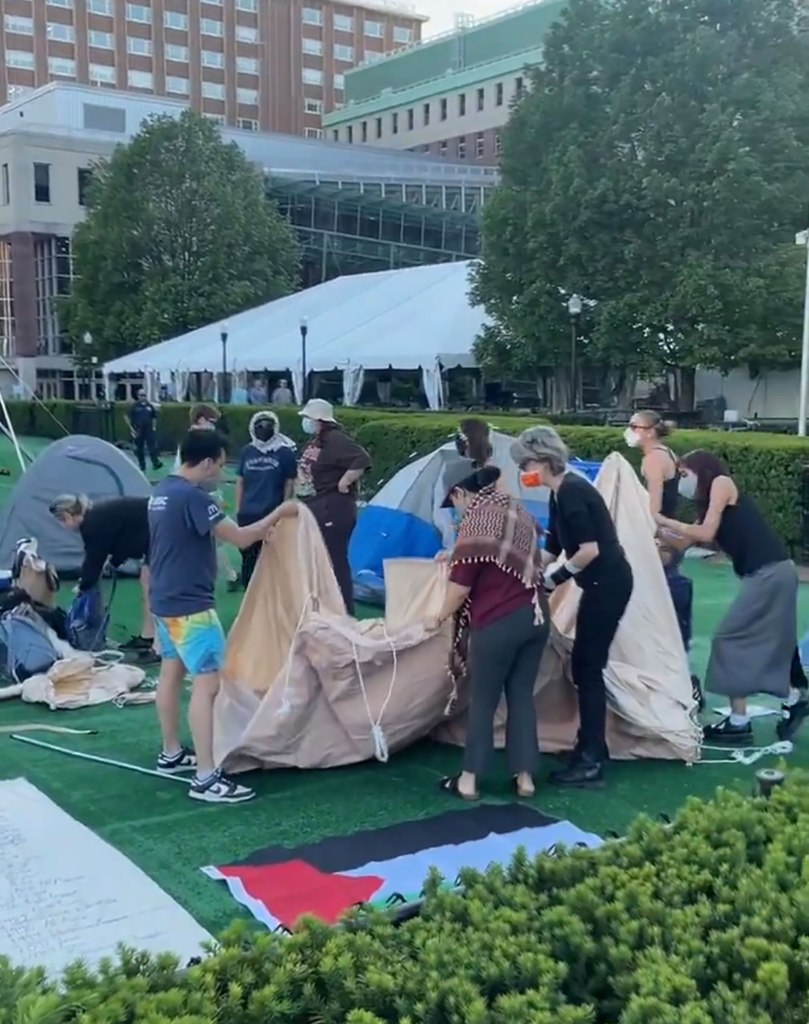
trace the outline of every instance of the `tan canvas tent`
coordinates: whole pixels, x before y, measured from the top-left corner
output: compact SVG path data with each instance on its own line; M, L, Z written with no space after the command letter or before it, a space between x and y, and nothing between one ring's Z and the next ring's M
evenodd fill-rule
M447 673L450 628L428 634L423 621L439 610L445 585L445 568L422 560L397 560L386 564L387 617L361 622L347 617L317 525L305 508L295 520L284 521L264 551L230 635L223 687L215 711L215 755L230 771L280 767L325 768L379 758L431 734L441 742L464 743L466 688L454 695ZM595 485L608 503L635 575L635 591L613 646L607 673L610 753L616 759L657 758L696 761L699 756L700 731L694 721L690 677L677 623L654 541L654 530L645 493L628 463L617 453L606 459ZM577 728L576 702L568 668L578 596L575 584L568 584L552 597L554 628L537 682L536 697L540 746L548 752L572 748ZM503 740L502 708L496 731L499 746Z

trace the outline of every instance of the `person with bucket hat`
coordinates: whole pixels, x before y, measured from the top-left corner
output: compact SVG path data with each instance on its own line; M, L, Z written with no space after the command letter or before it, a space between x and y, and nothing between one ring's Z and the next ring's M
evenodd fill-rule
M353 581L348 558L348 545L356 520L356 505L359 481L372 464L367 452L343 431L335 419L333 406L324 399L310 399L300 412L303 432L310 438L300 456L295 490L297 499L306 504L318 522L348 614L354 615ZM297 515L298 505L297 501L288 501L277 508L270 517L273 524L283 518Z

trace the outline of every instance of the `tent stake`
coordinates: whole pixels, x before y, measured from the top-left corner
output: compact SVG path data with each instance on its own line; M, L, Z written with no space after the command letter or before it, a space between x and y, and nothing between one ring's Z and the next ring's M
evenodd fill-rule
M65 754L80 759L133 771L142 774L159 778L165 780L176 781L190 786L191 778L164 774L155 770L145 768L125 762L85 753L34 739L30 737L17 734L11 734L10 739L48 750Z

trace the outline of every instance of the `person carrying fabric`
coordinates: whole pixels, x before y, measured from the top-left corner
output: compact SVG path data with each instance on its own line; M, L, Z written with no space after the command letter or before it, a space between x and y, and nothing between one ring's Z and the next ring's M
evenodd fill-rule
M523 487L547 486L551 492L548 530L542 559L545 566L544 585L550 591L572 580L581 591L571 658L571 671L578 696L580 727L576 745L567 766L551 774L551 781L559 785L578 787L603 784L603 764L609 757L606 741L606 691L604 675L610 648L633 591L633 575L605 502L592 483L567 469L569 452L556 430L546 425L526 429L511 447L511 457L520 468ZM556 568L553 564L564 554L565 561Z
M318 522L348 614L354 615L353 581L348 558L348 545L356 520L356 504L359 480L372 464L368 453L344 432L335 419L332 405L323 399L311 399L300 412L303 430L311 438L300 455L296 485L296 498L307 505ZM270 514L270 521L274 524L286 517L297 516L298 501L287 501Z
M190 798L212 803L239 803L252 798L255 792L225 776L213 760L213 706L219 690L227 642L215 609L215 587L217 574L216 545L217 539L243 549L263 539L271 528L267 518L244 528L227 518L212 497L225 463L226 444L217 431L189 430L180 447L180 469L157 484L148 506L151 576L150 597L162 659L156 701L163 743L156 770L166 774L194 773L189 789ZM187 714L194 750L180 743L180 710L185 675L192 676L192 691Z
M762 692L782 699L782 719L777 728L779 739L791 739L809 712L808 686L796 645L798 575L783 543L751 497L740 490L726 465L709 451L694 450L679 460L679 494L696 504L697 522L689 525L659 513L656 517L659 526L674 533L681 545L714 545L728 557L742 586L713 636L706 678L706 689L729 699L731 714L716 724L704 727L704 742L738 747L752 744L754 740L747 704L749 696Z
M653 517L660 514L669 518L675 518L679 499L677 457L662 441L670 434L671 424L663 420L656 411L644 410L633 414L623 436L629 448L638 448L642 453L641 473L649 495L649 507ZM686 652L690 652L692 633L693 586L691 580L681 572L683 552L674 545L667 543L663 535L657 543L672 601ZM704 702L699 678L692 674L691 679L694 698L702 709Z
M77 595L86 593L97 587L107 562L115 569L129 561L140 562L142 619L140 632L121 645L121 649L146 653L154 650L155 632L149 601L149 536L147 510L148 498L126 496L107 499L93 503L85 495L64 494L52 501L49 507L50 514L65 528L80 533L84 548L84 557L76 590Z
M192 406L190 413L190 429L209 430L216 430L221 422L221 415L219 410L214 406L208 403L199 403ZM225 578L228 590L233 593L238 589L239 581L239 575L232 564L226 546L222 543L217 543L216 550L218 571ZM220 506L224 508L224 497L221 487L221 482L213 484L208 483L204 485L209 488L213 487L210 493ZM181 464L180 446L178 447L172 472L177 475Z
M296 446L293 440L281 433L277 415L268 409L254 413L249 424L250 443L243 449L237 473L236 496L237 522L239 526L248 526L262 519L293 495L297 468ZM242 551L242 586L247 588L262 547L260 542Z
M542 583L542 569L536 523L520 503L495 487L501 471L489 465L469 473L469 462L460 461L445 468L446 507L454 507L461 515L457 540L449 558L449 577L444 604L431 629L454 616L451 672L455 683L469 671L470 703L462 772L441 780L440 787L445 792L467 800L479 800L478 783L488 772L494 749L493 733L495 712L504 693L507 705L506 756L518 797L532 798L539 759L536 717L533 693L550 628L550 614Z
M148 451L154 470L159 470L163 465L160 459L157 445L156 430L157 411L154 405L148 401L145 390L141 388L137 394L137 400L130 409L127 415L127 420L134 443L136 457L141 471L146 473L146 452Z

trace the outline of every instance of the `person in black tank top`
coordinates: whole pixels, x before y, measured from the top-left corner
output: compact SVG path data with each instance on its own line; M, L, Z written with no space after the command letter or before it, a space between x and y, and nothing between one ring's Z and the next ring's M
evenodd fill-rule
M575 787L603 785L602 764L608 757L606 741L606 692L604 673L612 643L632 594L633 586L632 570L619 541L613 520L601 495L589 481L567 471L568 451L560 437L551 427L539 426L525 430L511 447L511 456L520 468L523 486L548 486L551 490L550 515L543 560L546 567L544 582L549 591L573 579L581 590L571 660L572 674L578 697L580 724L579 736L569 764L551 775L551 781L559 785ZM550 567L564 553L568 558L564 565L552 571Z
M684 544L714 545L728 557L741 583L740 590L713 637L705 687L730 700L731 714L719 723L703 728L706 744L750 745L754 740L747 705L749 695L763 692L782 698L782 719L777 728L779 739L790 740L809 713L808 686L795 642L797 630L797 573L784 545L751 497L740 492L724 463L710 452L697 450L680 459L680 494L696 504L698 522L690 525L658 513L657 524L679 536Z
M671 519L675 518L679 501L679 476L676 456L662 441L670 434L672 425L664 420L654 410L643 410L633 414L624 435L625 441L630 448L639 448L643 454L641 474L649 494L650 510L653 516L660 514ZM658 537L658 547L667 583L686 652L690 652L692 633L693 587L690 578L682 573L680 567L684 553L675 546L667 543L665 537ZM691 678L693 696L700 709L705 706L700 679L692 673Z

